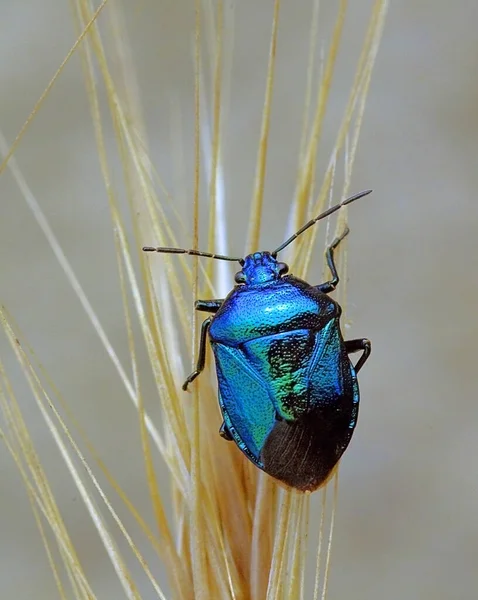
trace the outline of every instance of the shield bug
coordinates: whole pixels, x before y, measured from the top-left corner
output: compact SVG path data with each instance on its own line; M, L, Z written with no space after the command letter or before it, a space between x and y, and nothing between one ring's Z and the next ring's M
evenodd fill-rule
M277 254L318 221L357 199L370 194L370 189L348 198L311 220L272 252L256 252L243 258L238 258L185 249L144 247L144 251L184 254L238 262L242 268L235 276L236 285L225 299L196 300L195 309L213 314L202 323L196 370L187 378L183 386L184 391L204 369L208 334L215 358L220 406L224 419L219 432L224 439L235 442L242 452L258 467L284 484L302 491L314 491L328 480L349 443L357 421L359 401L357 374L370 355L371 343L366 339L344 340L340 328L341 306L328 295L337 287L339 279L334 260L334 251L348 233L348 228L327 247L326 256L332 279L319 285L312 285L288 273L288 266L277 259ZM350 361L349 355L361 351L361 356L355 364Z

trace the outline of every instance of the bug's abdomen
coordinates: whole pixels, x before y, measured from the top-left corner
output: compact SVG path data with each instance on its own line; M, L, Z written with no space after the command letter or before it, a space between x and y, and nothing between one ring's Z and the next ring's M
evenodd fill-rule
M323 483L332 471L350 441L357 418L359 395L356 375L347 355L338 324L338 319L333 319L319 330L299 329L251 340L235 348L213 342L219 385L219 396L225 424L239 447L255 464L274 477L293 487L303 490L313 490Z
M359 392L356 375L347 355L337 322L332 320L324 329L315 333L315 343L313 352L300 377L306 390L304 401L297 403L303 396L296 397L296 403L293 396L285 402L279 385L275 400L282 411L283 418L276 421L262 444L259 459L263 469L272 476L297 489L305 491L312 491L324 483L332 472L349 443L356 424L358 413ZM292 343L288 350L300 352L299 345ZM291 368L292 382L295 374ZM295 363L292 358L291 366Z
M304 491L313 491L322 485L327 481L347 447L353 434L350 411L338 409L332 405L315 407L296 421L280 421L276 423L265 441L260 453L259 459L263 470L273 477L294 488Z

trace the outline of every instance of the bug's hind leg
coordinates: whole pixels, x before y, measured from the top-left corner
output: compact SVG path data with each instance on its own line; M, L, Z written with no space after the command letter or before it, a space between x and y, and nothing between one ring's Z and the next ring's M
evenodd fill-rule
M232 435L231 434L224 421L223 422L219 430L219 435L224 439L228 441L232 441L233 439Z
M183 390L186 391L189 384L196 379L196 377L203 371L205 364L206 352L207 334L213 317L209 317L203 321L201 328L199 351L197 363L195 371L188 376L185 382L182 387Z
M326 253L326 257L328 266L330 270L332 276L331 280L316 286L318 290L324 293L330 293L335 290L339 282L339 278L337 270L334 259L334 251L340 243L348 234L350 230L347 226L341 235L333 240L332 244L327 248Z
M358 373L370 355L371 351L371 343L369 339L364 338L362 339L357 339L353 340L345 341L345 347L348 354L357 352L362 350L362 354L354 367L356 373Z

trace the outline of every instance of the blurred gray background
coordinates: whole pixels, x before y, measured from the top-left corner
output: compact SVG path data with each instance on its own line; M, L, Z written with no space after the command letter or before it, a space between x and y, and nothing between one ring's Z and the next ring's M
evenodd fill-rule
M329 598L361 600L470 599L478 596L478 437L477 372L478 226L477 175L478 105L478 3L408 0L391 4L370 91L351 192L372 186L375 194L350 209L348 317L352 322L348 337L368 336L373 342L373 356L361 374L362 403L359 426L342 466ZM110 362L8 171L0 177L0 301L7 306L115 475L147 517L150 513L142 465L136 416ZM79 58L74 56L23 139L16 156L28 182L41 205L122 360L127 364L127 349L109 213L99 168ZM128 7L128 25L153 162L175 198L186 227L178 236L190 231L191 168L184 189L174 188L180 174L173 165L171 104L178 101L183 119L182 143L190 160L193 144L191 121L193 81L191 43L194 19L193 2L146 1ZM273 3L246 0L237 7L231 101L224 133L224 152L228 213L233 224L229 250L242 253L252 187ZM54 0L13 2L0 1L0 126L10 143L76 37L68 4ZM266 192L263 247L277 245L283 237L296 174L311 6L309 1L283 2ZM0 598L7 600L51 599L57 595L23 485L11 458L0 448ZM0 347L61 509L99 598L122 597L107 560L11 355L3 338ZM353 4L348 16L319 160L326 165L350 85L371 5L365 0ZM335 2L322 2L321 30L329 37ZM320 273L320 255L310 273ZM155 399L148 408L158 418Z

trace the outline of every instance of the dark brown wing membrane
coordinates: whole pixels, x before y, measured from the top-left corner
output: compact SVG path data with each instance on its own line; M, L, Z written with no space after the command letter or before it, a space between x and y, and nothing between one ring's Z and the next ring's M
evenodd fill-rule
M287 485L303 491L312 491L316 489L326 481L348 445L353 431L348 425L349 415L337 410L336 406L331 405L313 409L301 418L292 422L285 421L278 421L267 438L260 454L260 458L264 465L264 470L270 475L278 479Z

